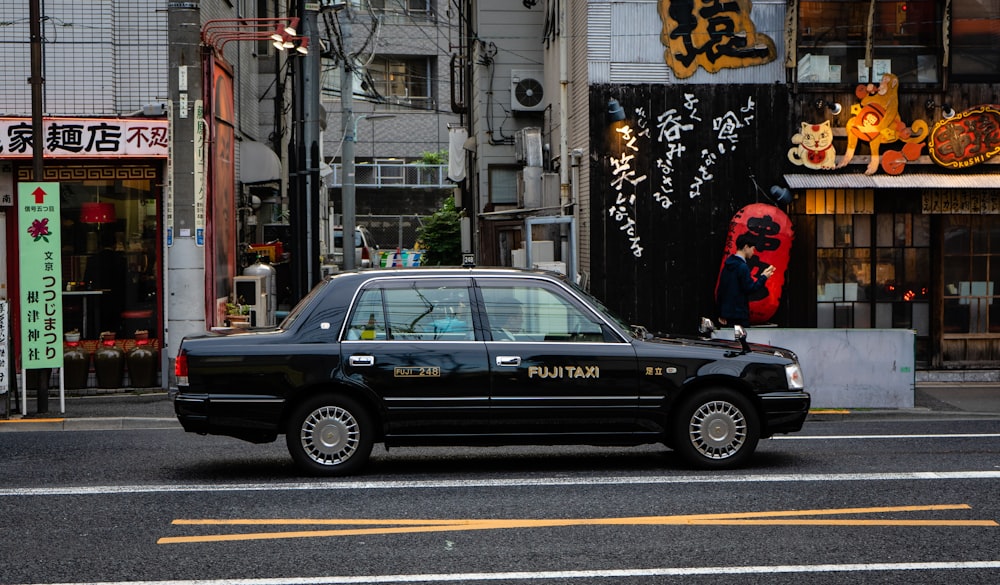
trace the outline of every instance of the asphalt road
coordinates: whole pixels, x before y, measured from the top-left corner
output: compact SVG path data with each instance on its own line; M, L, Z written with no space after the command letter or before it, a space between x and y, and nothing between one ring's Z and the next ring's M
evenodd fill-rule
M58 428L104 430L127 428L170 428L177 425L172 405L166 392L157 389L142 392L124 391L95 395L67 396L62 410L57 390L52 390L46 413L38 413L36 399L30 394L26 402L28 415L22 418L20 405L12 399L10 413L0 412L0 432L13 431L54 430ZM914 395L914 409L850 410L848 415L855 418L877 416L898 418L934 415L1000 414L1000 383L983 383L954 382L917 384ZM39 422L39 419L66 419L57 421ZM17 424L20 420L31 424Z
M924 415L892 418L813 417L800 434L763 442L751 468L723 473L693 472L662 447L625 448L553 447L377 450L365 475L333 481L297 477L282 443L252 445L228 438L191 435L174 429L0 433L0 509L6 544L0 548L0 583L460 583L556 583L560 584L739 583L997 583L1000 574L1000 416Z

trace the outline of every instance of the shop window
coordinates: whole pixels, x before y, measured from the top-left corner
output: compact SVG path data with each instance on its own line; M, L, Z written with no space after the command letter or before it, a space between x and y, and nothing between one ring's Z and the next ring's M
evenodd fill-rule
M1000 333L1000 305L997 300L1000 289L997 285L997 276L1000 272L1000 218L993 216L952 215L944 217L943 275L944 279L944 334Z
M953 80L959 81L1000 82L1000 53L996 49L1000 44L1000 3L977 0L952 0L952 21L950 43L950 75Z
M929 336L929 216L890 213L873 215L817 215L817 328L908 328L916 330L919 338Z
M87 167L76 172L104 178L61 181L64 300L64 323L67 330L76 329L86 339L98 339L101 331L110 331L121 339L132 338L137 330L148 330L151 338L157 336L157 255L157 198L159 181L154 169L95 168ZM148 175L152 178L125 178L131 175ZM66 169L67 176L74 169Z
M869 0L816 0L799 2L797 39L798 83L850 85L861 83L878 83L883 73L894 73L903 85L933 85L941 82L940 65L942 54L942 3L935 0L896 1L876 0L873 5ZM866 64L868 43L872 46L872 61L870 69Z

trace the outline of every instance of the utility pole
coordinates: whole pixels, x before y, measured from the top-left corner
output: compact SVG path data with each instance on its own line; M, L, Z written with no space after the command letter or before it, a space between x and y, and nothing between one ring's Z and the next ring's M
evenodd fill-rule
M196 157L201 157L199 136L204 136L203 122L200 114L203 101L203 74L201 38L200 3L191 1L170 1L168 7L169 50L168 89L170 100L171 151L164 205L164 255L166 268L163 286L167 299L165 306L165 356L169 361L175 358L180 339L187 335L201 333L206 329L205 292L205 249L196 243L196 193L204 191L203 174L196 171ZM165 373L173 372L172 362L164 362Z
M42 49L40 0L30 0L29 15L30 58L32 107L32 133L33 181L38 182L44 181L44 147L43 104ZM50 370L44 367L40 372L36 401L37 413L48 413L48 381ZM27 384L27 380L22 380L22 384ZM24 404L21 410L25 410Z
M297 59L296 80L292 123L296 125L293 164L294 181L292 185L291 210L292 238L296 244L293 251L293 276L296 297L303 298L319 280L320 270L319 246L320 162L320 100L321 90L320 67L320 44L318 26L319 2L302 1L300 16L303 27L303 36L309 39L309 50L306 55Z
M319 244L320 158L320 98L321 94L320 57L321 50L318 27L319 2L306 2L302 16L304 27L303 35L309 39L309 51L304 58L303 78L304 100L303 140L305 148L304 175L306 201L305 216L305 294L319 281L320 269Z
M354 250L354 235L356 222L355 197L356 193L355 178L355 147L356 141L353 108L353 72L354 64L351 41L352 10L349 5L342 11L345 17L341 23L342 43L344 50L340 88L342 109L341 116L343 142L342 151L342 231L343 269L348 270L356 268L356 260Z

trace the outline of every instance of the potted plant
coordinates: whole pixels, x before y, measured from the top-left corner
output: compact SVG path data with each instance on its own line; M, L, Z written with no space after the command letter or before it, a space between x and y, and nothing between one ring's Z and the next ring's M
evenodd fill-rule
M240 328L248 328L250 325L250 305L244 303L243 298L241 297L234 301L226 303L226 317L231 327Z

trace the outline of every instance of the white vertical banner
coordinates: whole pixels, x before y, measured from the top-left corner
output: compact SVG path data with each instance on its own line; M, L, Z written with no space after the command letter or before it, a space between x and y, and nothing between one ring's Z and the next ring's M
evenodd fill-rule
M206 179L207 147L207 138L206 134L207 126L204 116L204 102L196 99L194 109L194 135L195 139L194 150L194 169L193 176L194 186L195 234L185 234L183 228L180 237L187 237L194 236L196 245L200 247L205 245L205 235L207 206Z
M5 395L9 390L9 382L8 375L10 371L9 366L9 357L8 353L9 345L8 329L9 325L8 300L0 300L0 395Z
M168 148L167 167L165 179L165 193L163 209L165 244L168 248L173 245L174 229L174 158L175 154L174 143L174 130L173 107L172 101L168 100L167 114L168 118Z

